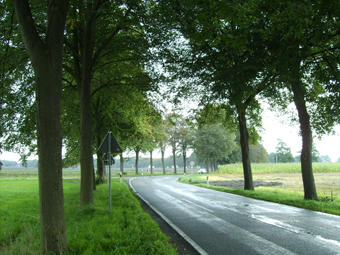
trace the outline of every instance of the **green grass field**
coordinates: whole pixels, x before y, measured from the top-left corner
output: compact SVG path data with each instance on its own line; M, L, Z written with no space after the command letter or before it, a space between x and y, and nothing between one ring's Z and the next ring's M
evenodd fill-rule
M130 191L125 183L120 184L118 180L113 180L112 187L112 211L109 213L108 202L108 185L98 185L95 194L95 202L93 206L80 207L79 195L79 179L69 179L64 181L66 229L68 248L68 254L178 254L169 242L169 238L161 232L158 226L147 213L143 211L138 201ZM0 254L4 255L15 254L39 254L40 248L39 240L40 236L38 179L15 180L0 180L0 216Z
M7 168L0 171L0 180L3 179L17 179L38 178L38 170L36 169L26 169L24 168L8 169ZM64 168L63 173L63 178L65 179L76 178L80 178L80 170L71 170L67 169L66 171ZM123 173L123 176L129 176L129 177L150 175L150 172L146 173L147 172L142 172L140 171L138 175L136 175L134 170L128 170ZM116 177L120 176L119 170L115 169L111 171L111 175L112 177ZM163 175L162 172L158 171L153 174L154 175ZM167 171L166 174L168 175L172 175L172 172ZM179 173L177 174L181 174L183 173Z

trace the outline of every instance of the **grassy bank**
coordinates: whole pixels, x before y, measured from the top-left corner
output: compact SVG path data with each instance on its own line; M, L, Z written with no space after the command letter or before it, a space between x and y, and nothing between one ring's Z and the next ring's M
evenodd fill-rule
M119 184L119 180L113 180L112 187L112 212L108 211L108 185L99 185L95 194L95 201L94 206L80 207L79 192L80 187L79 180L64 180L66 231L69 254L177 254L175 250L169 243L169 239L160 230L158 226L147 213L142 210L138 201L130 192L126 183ZM39 254L40 246L39 241L40 235L38 189L38 180L0 180L0 199L1 203L0 210L0 253L4 255L11 254Z

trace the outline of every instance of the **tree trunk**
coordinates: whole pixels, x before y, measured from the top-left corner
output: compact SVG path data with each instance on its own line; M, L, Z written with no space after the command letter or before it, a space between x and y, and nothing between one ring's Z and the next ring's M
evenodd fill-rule
M138 149L135 150L136 155L135 164L135 173L138 174L138 167L139 153L140 150Z
M67 249L66 243L64 211L64 199L63 192L61 151L62 145L62 138L60 120L61 77L53 73L53 60L51 63L46 63L46 67L42 68L44 72L36 71L36 94L37 98L36 102L37 112L37 133L38 155L39 159L38 163L39 181L40 210L41 242L41 253L45 254L53 252L58 254Z
M93 204L93 188L92 190L93 182L93 173L92 169L93 163L92 138L92 124L91 101L91 93L90 82L87 78L83 78L83 79L79 95L80 99L80 115L81 123L80 121L81 145L80 159L81 171L81 187L80 196L81 204L84 205Z
M121 153L120 156L120 171L123 175L124 171L124 160L123 153Z
M163 174L166 174L165 169L164 154L165 154L164 150L161 150L161 157L163 172Z
M80 104L80 115L81 151L80 155L81 175L81 189L80 194L81 204L85 205L93 203L93 189L91 188L93 184L93 172L91 169L93 165L92 133L92 122L91 99L91 84L93 63L92 65L95 37L96 19L94 16L92 9L92 3L88 3L86 7L86 23L84 29L83 37L81 39L83 46L82 58L81 83L78 87L78 91Z
M95 178L96 174L95 176L95 170L94 163L92 169L93 169L92 173L93 171L92 177L93 175L93 183L92 181L93 185L93 189L95 192L96 188Z
M103 155L103 153L98 153L97 151L97 174L100 178L104 178L104 163L102 159ZM97 141L97 148L99 148L101 144L102 141L98 134ZM97 131L97 134L101 133Z
M207 156L206 158L205 165L207 173L211 172L209 170L209 157Z
M152 155L152 151L150 151L150 173L153 174L153 162Z
M53 75L53 71L48 72L46 70L41 75L36 72L36 92L37 98L36 102L37 112L37 125L38 155L39 159L38 163L39 183L40 209L40 231L41 253L46 254L52 252L58 254L66 250L66 243L64 207L64 199L63 192L61 152L62 143L61 126L59 121L60 113L60 101L61 89L55 89L59 86L57 77Z
M97 175L101 178L105 177L104 176L104 163L102 159L103 155L102 153L97 153Z
M214 161L213 165L214 163L214 171L217 171L217 161L215 157Z
M242 159L244 176L244 189L247 190L254 190L252 173L251 168L249 152L249 135L247 130L246 123L245 110L238 110L238 118L240 134L240 139L242 155Z
M173 161L174 173L176 174L177 173L176 160L176 149L173 145L172 155L173 153Z
M183 153L183 158L184 170L184 174L186 174L186 153Z
M313 140L311 128L310 123L310 118L306 106L304 89L302 86L300 79L296 79L292 84L292 88L294 96L294 102L298 113L301 131L302 137L301 165L302 175L304 190L304 198L307 200L318 200L314 177L312 169L312 150Z
M62 88L62 60L64 27L67 13L68 1L47 2L47 28L45 42L41 39L36 29L31 13L28 1L20 0L13 0L15 10L24 42L32 62L35 74L36 106L38 155L39 159L38 164L39 186L40 216L40 254L49 254L51 253L60 254L67 251L65 224L62 170L62 157L61 153L62 143L62 137L60 119L60 104Z

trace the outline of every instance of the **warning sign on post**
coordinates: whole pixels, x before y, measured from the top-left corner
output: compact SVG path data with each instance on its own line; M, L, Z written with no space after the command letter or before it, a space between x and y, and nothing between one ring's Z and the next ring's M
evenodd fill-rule
M97 152L100 153L106 153L110 152L111 153L121 153L123 152L120 146L114 136L111 132L108 132L99 148ZM111 148L108 147L110 146Z

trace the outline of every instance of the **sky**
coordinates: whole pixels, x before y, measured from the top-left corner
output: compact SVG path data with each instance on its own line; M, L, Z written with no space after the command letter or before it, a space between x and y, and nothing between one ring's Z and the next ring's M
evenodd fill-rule
M262 117L262 123L265 130L261 133L262 139L262 143L268 153L275 152L275 148L278 143L278 139L280 139L287 144L287 145L291 150L293 156L297 156L302 148L302 139L299 135L300 128L298 123L291 125L287 119L288 117L280 116L275 112L269 110L268 106L264 106L264 111ZM316 136L313 140L316 150L320 152L320 156L328 155L331 159L332 162L336 162L340 155L340 126L338 125L334 127L336 134L334 135L325 135L319 140Z
M297 124L292 125L288 120L288 116L279 116L276 112L270 111L266 104L262 115L262 123L264 130L261 134L262 139L261 143L267 151L268 153L275 152L275 148L278 143L278 139L280 139L287 144L287 145L291 150L293 156L297 156L302 147L302 139L299 135L299 125ZM332 162L336 162L340 155L340 125L335 127L336 135L325 135L319 140L316 138L314 138L314 143L316 148L322 156L328 155L330 157ZM4 152L0 157L1 160L6 160L19 161L20 157L18 154L6 152ZM166 152L166 157L171 155L171 148L168 148ZM154 154L154 158L160 157L159 153L156 150ZM36 156L32 156L27 159L31 160L36 158ZM146 157L150 155L142 155Z

